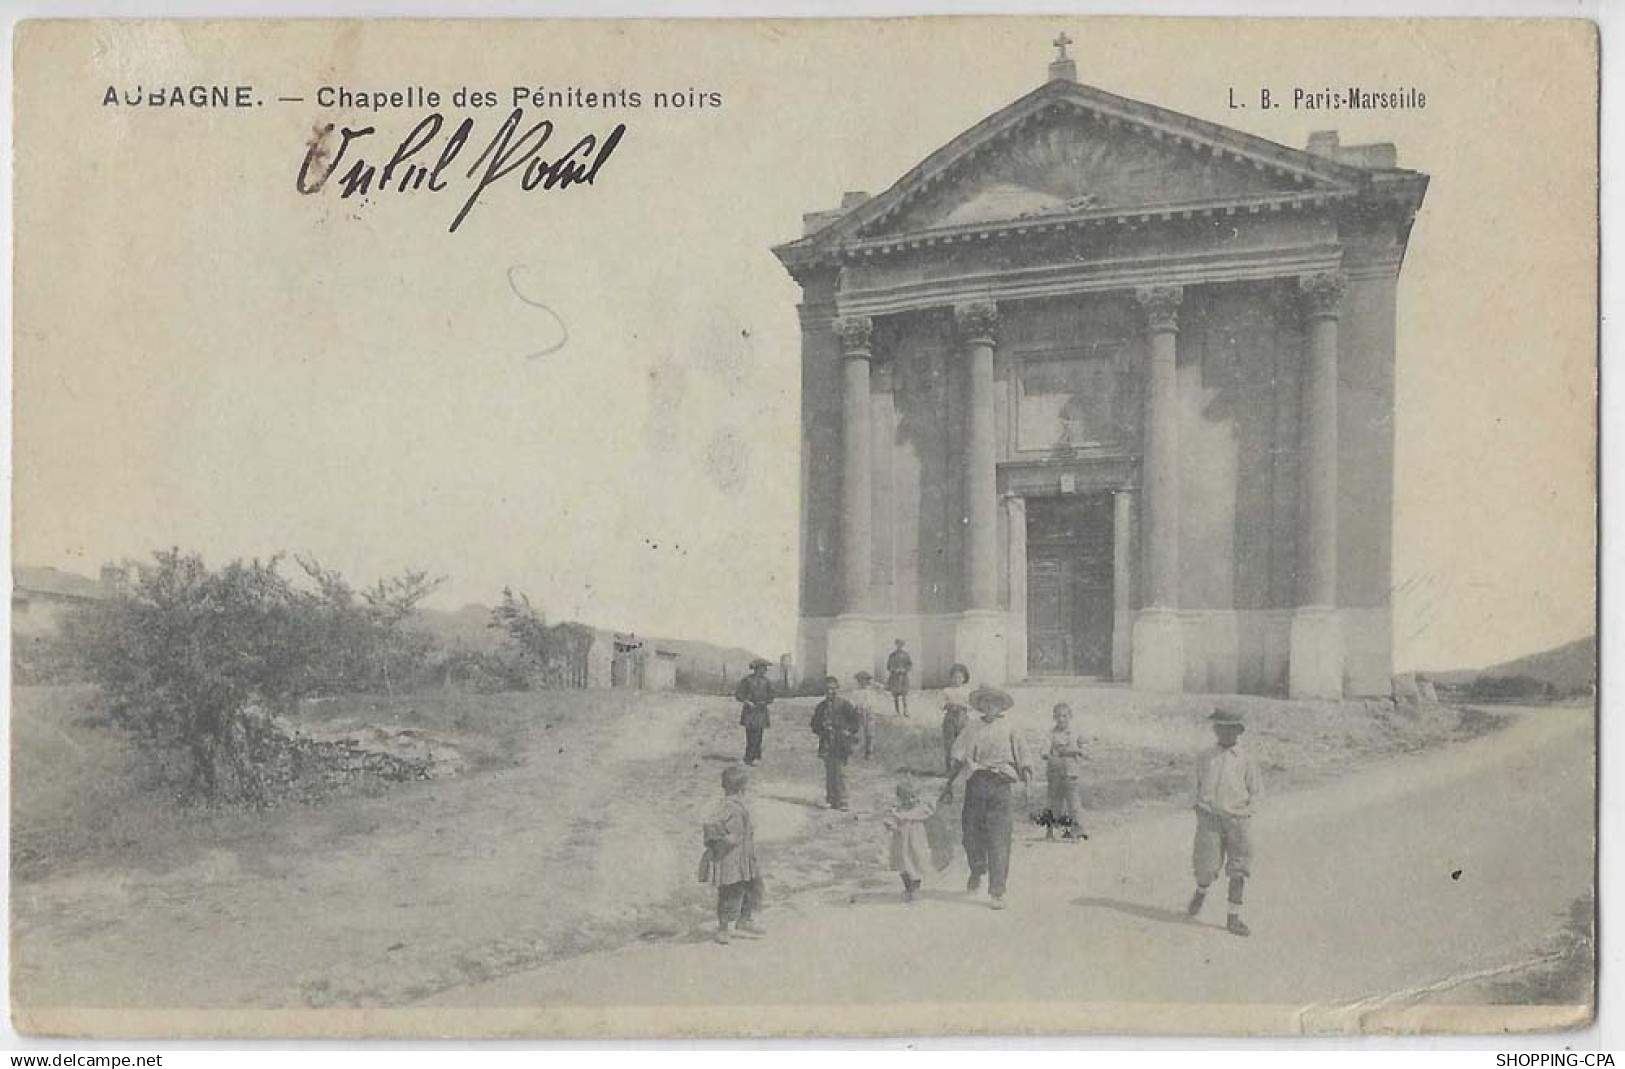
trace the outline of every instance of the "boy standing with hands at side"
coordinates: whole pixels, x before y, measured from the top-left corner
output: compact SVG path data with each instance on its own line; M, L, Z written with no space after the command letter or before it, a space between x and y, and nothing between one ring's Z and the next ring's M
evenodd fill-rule
M1050 735L1050 747L1045 756L1047 779L1046 839L1054 840L1057 825L1063 829L1062 839L1076 841L1088 839L1081 826L1081 781L1084 763L1084 742L1072 729L1072 708L1065 702L1054 705L1052 712L1054 726Z
M1193 866L1197 887L1186 910L1193 919L1203 907L1208 888L1223 865L1228 878L1228 907L1227 930L1238 937L1251 935L1240 915L1252 854L1250 819L1263 787L1254 756L1238 745L1245 727L1239 714L1216 708L1209 719L1218 744L1202 752L1197 758L1195 800L1197 823L1193 852Z

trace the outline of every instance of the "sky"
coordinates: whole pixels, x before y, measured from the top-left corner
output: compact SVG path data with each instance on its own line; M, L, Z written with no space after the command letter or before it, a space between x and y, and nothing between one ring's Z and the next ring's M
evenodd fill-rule
M794 648L799 444L797 288L769 252L847 190L879 192L948 139L1042 82L1056 32L1070 34L1082 82L1301 147L1312 130L1337 127L1344 143L1394 141L1401 164L1432 175L1399 285L1394 648L1399 670L1491 664L1592 632L1594 615L1596 255L1594 57L1578 27L1474 23L1238 23L1052 17L1001 22L582 24L348 24L24 27L17 86L14 559L95 574L101 562L179 544L213 561L284 551L308 554L362 582L412 566L447 576L437 606L493 601L505 585L526 592L553 617L776 652ZM476 112L476 145L493 136L517 86L641 91L642 109L553 111L559 148L625 121L628 132L592 187L525 193L512 179L487 190L456 233L447 233L460 194L299 195L293 181L318 123L376 124L376 155L407 133L422 111L336 114L313 104L321 85L369 90L489 88L501 106ZM1229 97L1347 85L1425 90L1426 109L1382 112L1233 111ZM105 89L195 83L251 84L265 106L231 111L103 106ZM654 109L654 92L720 92L720 107Z

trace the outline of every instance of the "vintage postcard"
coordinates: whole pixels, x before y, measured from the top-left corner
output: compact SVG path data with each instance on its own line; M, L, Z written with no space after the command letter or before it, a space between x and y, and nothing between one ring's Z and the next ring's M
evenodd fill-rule
M16 28L10 1011L23 1034L130 1037L772 1037L1072 1033L1295 1035L1576 1029L1591 1020L1595 996L1598 34L1587 22L1046 18L817 21L33 21Z

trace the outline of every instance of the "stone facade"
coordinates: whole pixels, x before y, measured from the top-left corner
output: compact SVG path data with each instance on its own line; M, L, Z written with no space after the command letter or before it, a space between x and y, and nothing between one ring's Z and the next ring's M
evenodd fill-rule
M1149 690L1274 693L1321 697L1389 693L1391 670L1391 556L1396 282L1427 176L1397 168L1392 146L1339 146L1334 134L1316 134L1303 152L1075 83L1069 63L1052 68L1051 81L954 139L878 197L848 194L839 210L808 215L806 236L774 250L802 288L802 499L800 664L805 674L879 672L895 638L906 639L924 686L963 661L980 682L1063 675L1114 678Z

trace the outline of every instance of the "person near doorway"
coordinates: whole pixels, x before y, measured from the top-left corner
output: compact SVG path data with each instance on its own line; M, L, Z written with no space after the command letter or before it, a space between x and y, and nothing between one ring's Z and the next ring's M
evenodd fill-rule
M761 760L764 732L771 724L769 708L775 697L773 685L766 672L771 662L761 658L751 660L751 673L743 678L736 689L735 697L742 705L739 723L745 728L746 738L744 764L751 767Z
M810 725L812 732L819 737L818 756L826 767L826 802L829 808L843 810L848 808L845 774L846 763L861 742L862 728L861 713L850 701L840 695L838 677L826 676L826 697L815 708Z
M957 663L950 668L949 683L943 693L943 708L944 712L941 729L943 748L945 774L951 776L953 769L952 749L955 742L969 722L970 672L965 665ZM952 797L950 780L948 798Z
M963 842L970 871L967 892L977 891L986 875L993 909L1004 909L1014 824L1013 786L1019 781L1025 789L1033 777L1033 765L1026 744L1004 716L1014 703L1011 695L1000 689L982 685L970 694L969 704L981 716L960 734L953 747L954 766L943 795L950 798L954 780L963 774L966 778L962 820Z
M1186 910L1193 919L1200 913L1209 887L1223 867L1228 879L1227 930L1234 935L1249 936L1250 930L1241 917L1245 886L1252 860L1251 817L1262 792L1261 776L1254 756L1238 743L1246 727L1238 713L1216 708L1209 718L1217 743L1197 757L1195 800L1197 823L1193 851L1193 866L1197 887Z
M895 649L889 654L886 662L887 680L886 686L892 697L894 712L906 718L909 714L908 697L912 659L905 647L905 640L898 637L895 641Z

